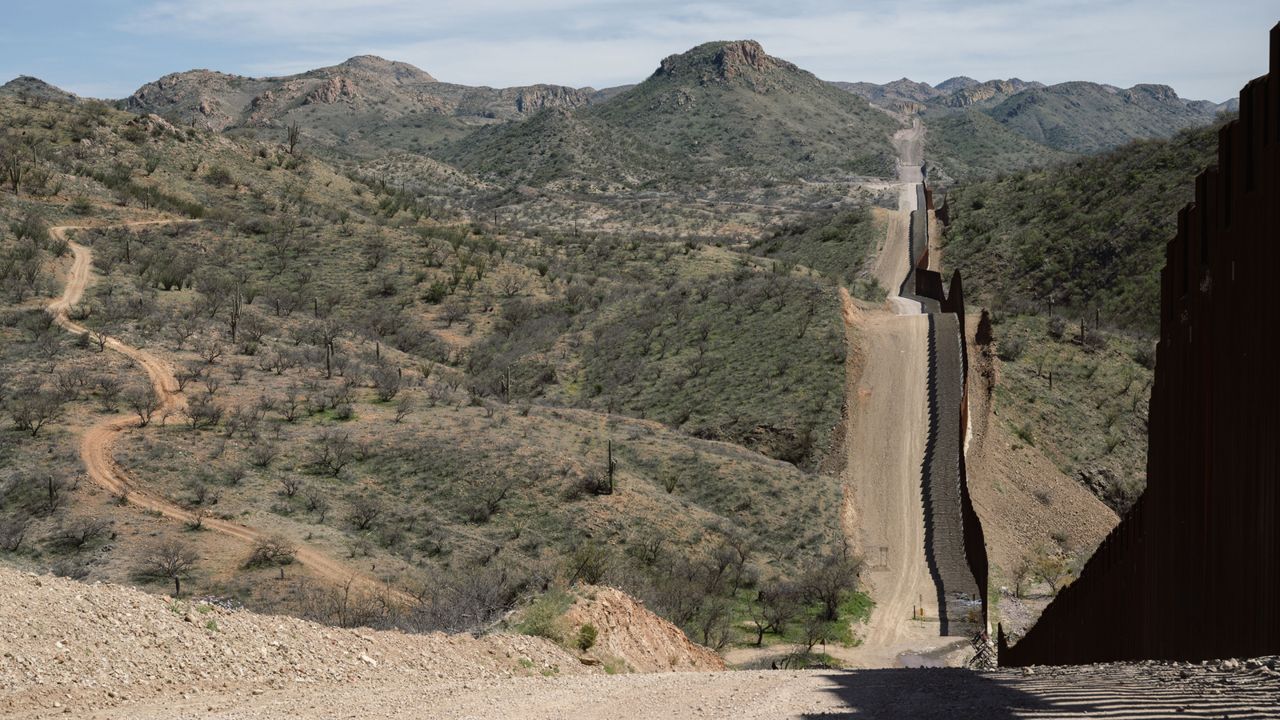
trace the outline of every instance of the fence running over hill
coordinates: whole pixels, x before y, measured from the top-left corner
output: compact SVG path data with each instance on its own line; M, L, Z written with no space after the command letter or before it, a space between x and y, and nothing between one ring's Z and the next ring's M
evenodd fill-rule
M925 545L927 563L937 588L941 635L967 635L987 627L987 561L982 528L969 496L963 448L968 427L967 356L965 341L965 308L961 276L955 272L947 290L940 273L928 269L929 255L928 210L933 209L932 192L922 183L917 190L917 210L910 215L910 268L899 294L920 303L929 318L928 364L929 431L922 468L922 497L925 515Z
M1194 660L1280 653L1280 425L1279 332L1262 310L1274 303L1275 269L1280 266L1280 24L1271 30L1270 73L1247 84L1240 97L1240 118L1219 131L1219 163L1197 177L1195 202L1179 212L1177 237L1167 245L1161 280L1161 329L1149 417L1148 488L1099 548L1076 582L1063 590L1024 638L1011 647L1000 633L1000 661L1002 665L1057 664L1142 659Z

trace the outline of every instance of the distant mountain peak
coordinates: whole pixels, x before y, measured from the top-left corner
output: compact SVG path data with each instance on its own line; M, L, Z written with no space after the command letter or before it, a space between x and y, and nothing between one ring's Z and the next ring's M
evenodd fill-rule
M1137 84L1127 90L1132 95L1136 95L1140 94L1148 96L1160 102L1181 102L1181 100L1172 87L1162 84Z
M947 93L963 89L981 84L980 81L968 76L958 76L947 79L935 86L935 89Z
M423 83L438 82L435 78L428 73L413 65L404 62L388 60L379 56L366 54L354 56L335 66L320 69L312 72L329 75L339 73L373 76L392 79L398 82Z
M662 61L653 78L695 79L701 82L726 82L741 77L757 76L778 68L795 68L792 64L768 55L758 41L752 40L707 42L686 52L669 56Z
M61 89L36 77L27 75L21 75L0 86L0 94L5 94L29 97L37 97L42 99L75 101L79 98L74 94Z

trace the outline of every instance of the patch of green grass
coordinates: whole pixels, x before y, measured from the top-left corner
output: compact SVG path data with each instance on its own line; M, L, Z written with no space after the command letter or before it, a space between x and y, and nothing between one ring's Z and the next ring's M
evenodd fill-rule
M520 622L515 625L515 629L522 634L545 638L564 645L566 639L565 634L567 629L564 625L563 617L573 603L573 598L568 592L558 589L553 589L538 597L523 613Z

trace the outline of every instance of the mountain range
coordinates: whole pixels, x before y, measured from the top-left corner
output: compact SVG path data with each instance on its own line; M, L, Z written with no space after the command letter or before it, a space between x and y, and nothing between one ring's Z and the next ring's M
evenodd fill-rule
M507 186L523 185L602 190L631 187L682 186L892 173L892 150L887 139L904 115L922 115L927 129L926 156L935 182L971 179L1110 150L1133 140L1167 137L1182 129L1209 124L1232 104L1185 100L1165 85L1140 84L1127 89L1086 81L1050 85L1016 78L981 81L961 75L933 85L904 78L887 83L826 82L784 60L770 56L753 40L708 43L665 59L644 82L601 90L544 84L504 88L475 87L443 82L415 66L367 55L296 75L254 78L201 69L174 73L144 85L117 105L136 114L158 114L173 123L231 133L284 138L286 126L296 125L311 148L362 161L403 150L446 162L481 179ZM25 76L4 85L0 92L66 100L75 96Z

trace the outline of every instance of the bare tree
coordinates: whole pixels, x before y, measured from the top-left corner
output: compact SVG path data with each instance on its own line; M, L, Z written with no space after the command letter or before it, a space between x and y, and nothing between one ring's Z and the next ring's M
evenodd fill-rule
M76 518L62 527L59 531L57 538L62 545L74 550L79 550L105 534L110 524L107 520L101 518L83 516Z
M485 522L498 511L500 503L504 500L515 486L515 481L508 476L494 475L480 475L473 482L471 506L468 510L468 518L473 522Z
M525 289L525 280L520 272L512 268L508 268L503 272L495 277L498 288L504 296L510 298L516 296Z
M280 579L284 579L284 567L291 564L295 561L298 550L297 545L281 535L257 539L245 563L246 568L279 567Z
M465 305L460 300L452 299L442 304L442 316L446 323L446 327L451 327L454 323L465 319L467 315L467 310Z
M30 519L23 517L8 516L0 518L0 551L15 552L19 550L24 540L30 523Z
M16 197L20 194L22 180L30 165L30 148L14 136L0 138L0 177L9 182Z
M42 388L31 392L17 394L8 400L8 406L15 425L18 429L28 431L33 438L38 434L41 428L60 417L63 411L64 403L62 394L56 391Z
M175 598L181 595L181 580L189 577L199 560L198 554L186 544L176 540L165 540L149 548L142 557L138 569L139 574L146 578L172 580L175 588L174 592Z
M145 427L150 423L154 414L162 405L162 401L152 385L148 384L144 386L134 386L125 391L125 403L140 417L140 426Z
M308 488L304 494L304 502L307 510L316 513L318 517L318 522L324 523L327 513L330 509L330 505L326 497L317 488Z
M356 530L367 530L384 512L383 506L374 498L364 495L353 498L349 519Z
M772 583L761 588L755 599L748 605L752 620L756 627L756 646L762 645L764 634L768 632L779 634L785 633L787 625L791 623L803 608L802 595L796 586L785 583Z
M96 388L102 407L105 411L112 412L116 410L119 398L123 390L123 386L119 378L109 375L104 375L96 378L94 384Z
M313 447L312 454L313 465L328 475L336 477L346 465L352 461L355 451L355 447L348 433L331 431L325 431Z
M378 364L371 372L371 379L375 387L378 399L382 402L387 402L394 398L400 391L402 383L402 374L400 369L384 362Z
M395 406L395 412L393 422L397 424L401 423L414 409L414 404L412 398L408 395L402 395L397 402Z
M297 477L290 475L286 475L280 479L281 490L281 494L289 498L294 497L300 489L302 485L302 481Z
M1060 553L1051 552L1043 547L1038 547L1031 561L1031 571L1034 576L1049 586L1051 594L1056 595L1063 583L1070 578L1071 573L1069 560Z
M375 232L366 239L362 248L362 254L366 262L366 269L371 270L378 268L381 263L385 260L389 251L389 247L384 236L380 233Z
M818 559L804 575L802 582L806 594L823 605L822 620L833 621L838 619L840 606L849 593L857 588L859 574L862 567L861 560L845 551L840 551L829 556Z

